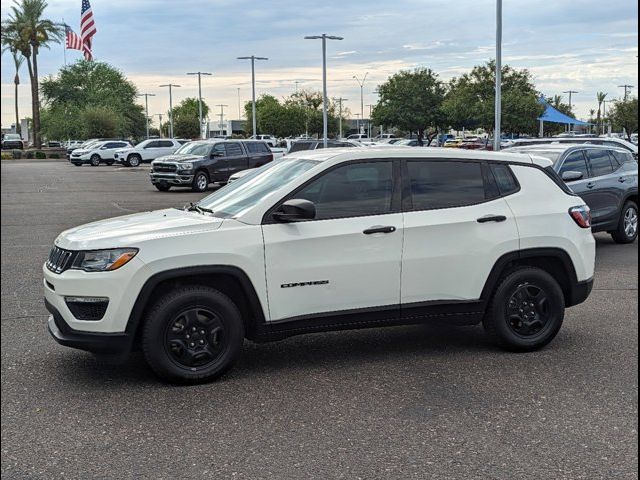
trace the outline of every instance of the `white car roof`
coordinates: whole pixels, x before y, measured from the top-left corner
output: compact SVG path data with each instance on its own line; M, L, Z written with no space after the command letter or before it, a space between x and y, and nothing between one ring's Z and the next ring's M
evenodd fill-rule
M435 147L431 148L419 149L403 147L387 146L383 147L375 145L365 149L345 148L336 148L297 152L289 155L291 157L312 159L318 161L326 161L331 160L337 163L342 161L391 158L438 158L470 160L486 160L536 164L542 167L546 167L552 164L549 159L543 157L529 156L517 153L456 149L448 149Z

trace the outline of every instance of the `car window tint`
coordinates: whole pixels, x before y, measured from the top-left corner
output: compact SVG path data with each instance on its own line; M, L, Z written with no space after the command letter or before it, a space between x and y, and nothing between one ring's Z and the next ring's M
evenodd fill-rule
M215 144L213 148L212 153L221 154L224 156L226 155L225 145L221 143L217 143L219 144Z
M509 195L519 190L519 185L511 169L508 165L496 164L492 164L491 169L499 190L502 196Z
M408 161L408 171L414 210L423 210L455 207L482 203L485 199L485 188L483 179L481 163L477 162L437 161Z
M573 171L581 172L583 174L583 178L589 178L589 173L585 157L582 151L576 151L578 152L573 152L567 156L563 163L559 173L561 177L564 172Z
M159 147L164 148L173 147L173 142L171 141L162 140L157 142Z
M295 198L307 199L315 204L316 210L316 219L340 218L358 216L385 214L391 212L393 183L393 167L390 161L360 163L342 166L328 172L305 187L296 194Z
M611 152L610 152L614 157L616 161L619 165L623 165L625 163L634 161L634 160L633 156L629 153L625 153L617 151L613 151Z
M588 159L591 166L592 173L594 177L601 176L609 174L613 171L611 160L609 156L608 151L604 150L588 150L587 155Z
M224 145L226 145L226 150L227 156L239 156L243 155L243 151L239 143L229 143Z
M291 153L300 151L304 151L312 149L313 142L295 142L291 147L289 153Z
M269 150L265 143L258 142L248 142L244 145L246 145L249 152L250 153L267 153Z

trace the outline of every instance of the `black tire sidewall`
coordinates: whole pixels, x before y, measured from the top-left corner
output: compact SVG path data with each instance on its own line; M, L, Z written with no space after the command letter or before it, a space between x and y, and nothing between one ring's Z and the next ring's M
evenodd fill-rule
M206 172L202 171L197 171L199 172L196 172L193 179L192 188L195 191L199 192L203 192L207 191L210 180ZM204 175L207 180L207 185L203 188L201 189L198 185L198 178L203 175Z
M170 190L171 186L167 184L157 183L153 185L157 188L156 189L162 192L165 192Z
M631 201L627 201L622 209L618 227L618 229L615 233L614 238L618 243L631 243L635 241L638 236L638 231L636 230L635 236L631 237L627 236L624 226L624 222L625 216L628 211L633 208L638 215L638 207L635 202Z
M134 167L139 167L141 163L141 159L138 155L135 154L131 155L127 158L127 166ZM133 162L132 164L132 160L136 163L134 164Z
M564 319L565 307L564 295L559 284L551 275L544 271L536 268L524 268L515 271L505 277L496 290L491 301L491 305L484 320L485 326L490 333L504 348L514 351L531 351L541 348L551 342L561 328ZM551 304L551 316L542 331L532 337L525 337L518 335L509 328L506 310L508 301L519 286L526 283L538 286L544 290Z
M212 288L201 286L186 286L169 293L159 300L151 310L145 320L142 341L145 358L150 366L158 376L167 381L174 383L197 383L210 381L220 376L230 368L240 353L244 339L244 327L241 315L237 307L227 296ZM203 368L191 369L185 366L181 366L172 359L165 346L165 332L168 325L178 313L186 308L197 306L209 309L218 315L224 326L225 331L226 347L221 356L213 363Z
M90 158L90 164L93 166L99 166L101 160L99 155L95 154ZM97 159L97 162L94 161Z

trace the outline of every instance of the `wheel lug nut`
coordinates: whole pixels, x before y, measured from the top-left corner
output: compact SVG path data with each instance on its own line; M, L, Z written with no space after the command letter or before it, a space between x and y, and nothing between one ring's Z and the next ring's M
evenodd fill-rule
M194 347L195 345L195 343L191 342L190 345L190 347Z
M190 336L191 335L187 334L185 335L188 340L190 337Z
M194 332L198 330L197 329L196 327L192 327L192 331Z
M202 345L205 343L204 340L200 340L199 343Z
M201 329L200 334L204 335L206 333L204 332L206 331L202 330Z

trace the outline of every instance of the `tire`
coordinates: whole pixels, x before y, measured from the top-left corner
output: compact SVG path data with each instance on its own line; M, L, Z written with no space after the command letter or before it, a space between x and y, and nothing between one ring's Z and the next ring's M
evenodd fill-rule
M141 163L141 159L140 155L136 154L132 154L128 156L126 163L127 166L134 167L138 167Z
M77 167L81 167L83 164L82 163L72 162L74 166L75 165Z
M192 185L192 190L196 192L205 192L208 188L209 182L209 178L206 172L202 171L199 171L195 173Z
M638 237L638 207L636 203L632 201L627 201L622 209L618 226L615 231L610 232L613 239L616 243L623 244L633 243Z
M244 324L239 310L232 300L217 290L203 285L189 285L174 289L157 300L146 315L142 335L142 347L146 361L154 372L162 379L172 383L201 383L211 381L219 377L229 369L240 354L244 338Z
M159 184L157 183L153 185L161 192L166 192L170 190L171 186L167 184Z
M526 352L540 349L552 341L562 326L565 310L565 300L561 287L553 277L545 271L534 267L523 267L504 276L495 291L483 321L486 332L493 342L507 350L517 352Z
M101 157L97 154L95 154L90 157L90 164L95 167L99 166L101 161Z

